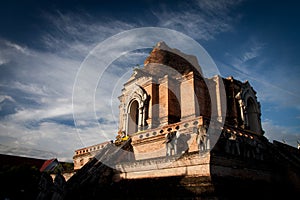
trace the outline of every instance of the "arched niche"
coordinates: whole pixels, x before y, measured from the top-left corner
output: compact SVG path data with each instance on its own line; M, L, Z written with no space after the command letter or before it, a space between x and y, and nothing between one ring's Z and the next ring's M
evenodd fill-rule
M126 101L127 103L126 110L126 114L127 116L125 121L126 133L126 134L130 135L134 133L145 129L147 124L146 123L147 114L148 108L148 96L146 92L141 86L137 85L136 85L128 97Z
M259 119L259 111L257 105L255 101L252 97L249 97L246 102L246 107L247 121L247 125L248 129L256 133L260 133L261 129Z
M241 90L235 97L238 101L240 109L240 115L243 122L243 127L246 129L258 134L262 135L264 133L262 129L261 122L261 115L260 104L257 100L256 93L247 81L241 88Z
M138 131L139 117L139 105L138 101L134 99L135 100L132 100L130 104L129 103L127 123L128 129L128 134L130 134L134 133Z

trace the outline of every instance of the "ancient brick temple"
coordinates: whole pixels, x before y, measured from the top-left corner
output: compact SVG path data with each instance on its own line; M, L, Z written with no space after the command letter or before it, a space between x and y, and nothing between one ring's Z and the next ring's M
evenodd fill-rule
M261 124L261 109L255 91L248 81L242 82L231 77L223 78L219 76L205 78L195 56L185 54L176 49L172 49L163 42L159 42L154 48L144 63L143 67L135 68L129 80L125 83L120 97L119 134L114 143L109 143L91 160L78 171L69 181L66 190L66 199L77 198L82 199L88 198L95 199L105 194L110 195L114 198L192 198L222 198L226 199L241 198L239 194L243 191L243 198L284 197L300 193L300 154L298 149L276 141L270 142L264 135Z

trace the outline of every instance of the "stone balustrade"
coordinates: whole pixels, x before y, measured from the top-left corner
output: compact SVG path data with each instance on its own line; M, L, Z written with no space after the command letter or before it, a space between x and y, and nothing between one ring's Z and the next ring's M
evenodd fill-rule
M201 116L191 119L183 120L183 121L163 126L161 126L158 128L149 129L135 133L131 135L133 149L135 156L136 160L160 157L166 156L166 152L165 135L169 132L177 131L176 126L184 138L184 143L186 143L186 150L190 152L199 150L196 143L196 130L198 125L203 125L203 117Z

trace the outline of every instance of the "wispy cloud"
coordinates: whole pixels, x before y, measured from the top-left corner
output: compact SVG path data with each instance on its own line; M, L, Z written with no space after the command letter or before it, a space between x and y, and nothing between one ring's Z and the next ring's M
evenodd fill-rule
M0 112L2 111L2 107L4 107L6 110L8 106L7 105L7 104L16 103L16 102L11 96L5 95L0 95Z
M15 100L10 96L4 95L0 95L0 103L1 103L6 100L13 102L15 102Z
M24 126L16 121L6 120L8 121L1 121L0 128L1 128L0 143L0 149L1 153L5 153L40 158L48 159L50 157L56 157L62 160L66 161L70 161L73 155L74 149L81 147L82 144L74 128L60 124L54 123L50 123L46 122L41 124L34 129L28 128Z
M254 87L254 88L258 93L258 98L264 103L274 103L283 107L292 107L300 105L299 87L296 87L299 83L298 75L300 71L296 66L290 66L282 67L282 61L280 57L276 57L276 55L269 55L270 48L272 48L270 44L258 41L258 39L251 38L242 44L239 45L238 49L232 49L230 53L226 52L224 57L225 63L221 63L221 67L225 69L226 73L234 76L238 79L242 81L248 80Z
M182 2L178 5L179 10L172 10L164 6L157 10L153 10L153 14L157 17L159 26L167 27L173 29L182 31L188 35L196 39L205 40L210 40L216 38L214 37L220 33L234 30L234 24L238 22L241 16L235 9L243 1L232 1L220 0L214 1L204 0L206 1Z
M101 128L98 123L88 123L88 118L80 124L85 126L74 126L73 120L72 94L76 75L81 63L90 51L100 42L110 36L124 30L133 28L135 25L124 22L118 20L108 19L104 21L98 21L83 12L78 14L70 13L63 14L58 11L54 14L44 13L43 17L50 24L49 29L37 38L40 42L42 48L26 47L8 40L0 39L0 55L1 65L0 72L1 102L10 102L10 106L14 107L13 111L7 112L8 108L6 104L1 104L1 113L4 117L1 118L0 125L1 132L0 137L0 153L7 153L37 157L56 156L61 159L71 160L75 149L114 138L117 126L112 126L107 119L101 121ZM87 110L85 104L75 111L85 113ZM106 76L116 77L116 73L111 73ZM104 109L102 114L105 116L107 112L112 112ZM112 96L101 96L105 99L110 99ZM8 140L7 136L15 138L14 140ZM140 53L132 53L133 57L138 54Z
M270 120L273 116L267 116L270 115L277 115L279 109L283 116L289 112L285 109L293 109L295 113L299 112L300 100L299 78L298 77L300 72L298 67L290 65L287 60L283 61L281 57L275 54L270 54L271 50L275 46L261 41L252 37L247 40L238 46L238 49L227 50L224 55L224 63L220 63L220 66L227 75L232 75L237 79L243 81L248 80L253 87L257 92L258 99L261 103L263 122L263 127L266 133L266 137L269 138L280 141L284 140L289 144L293 146L297 146L296 141L299 137L299 127L291 127L283 117L280 121L276 121L276 119ZM282 63L286 63L284 68Z
M266 58L263 57L263 55L266 50L266 44L258 39L253 37L251 37L245 41L237 46L230 48L232 49L227 49L224 53L224 58L228 63L229 64L237 70L241 71L241 73L245 73L246 74L251 73L255 70L257 71L261 65L263 65ZM254 63L250 61L255 61Z
M42 16L47 20L51 27L51 29L44 33L41 38L41 41L45 46L48 50L54 51L68 57L72 57L73 54L79 56L79 59L83 59L93 47L108 37L109 37L122 31L131 29L136 27L137 25L133 23L129 23L120 20L107 17L100 20L95 18L91 16L87 13L83 11L74 13L70 12L62 14L58 9L54 14L46 12Z
M6 46L16 50L22 53L23 54L29 54L28 49L25 47L21 46L17 44L6 40L2 40L1 42L5 42L4 43Z

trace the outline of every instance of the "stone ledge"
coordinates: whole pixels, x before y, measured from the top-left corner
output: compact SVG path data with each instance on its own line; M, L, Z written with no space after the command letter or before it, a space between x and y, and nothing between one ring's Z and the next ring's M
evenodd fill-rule
M209 169L210 155L207 151L201 158L197 152L193 152L182 156L163 157L152 159L146 159L128 163L124 163L116 165L116 169L120 171L120 177L125 179L148 178L162 177L173 176L209 176Z

